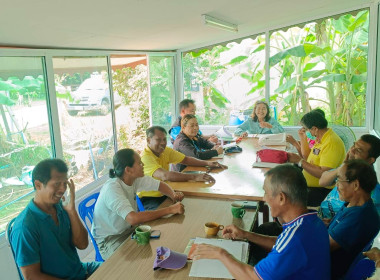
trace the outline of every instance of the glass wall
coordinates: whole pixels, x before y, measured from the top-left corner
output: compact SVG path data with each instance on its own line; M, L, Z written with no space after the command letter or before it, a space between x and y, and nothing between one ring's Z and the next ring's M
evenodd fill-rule
M152 125L159 125L169 129L175 118L175 79L174 72L175 74L174 56L158 56L150 55L149 58L150 90Z
M0 233L4 231L7 223L21 212L33 196L32 171L35 165L41 160L53 157L49 124L46 86L44 74L44 61L42 57L0 57L0 172Z
M184 97L192 99L196 101L197 111L197 115L201 124L219 125L228 124L239 124L249 115L255 101L265 98L265 74L264 70L265 60L265 35L260 35L254 39L250 38L244 39L239 43L233 42L229 43L225 46L219 45L212 48L184 54L182 58L184 81Z
M303 114L318 107L324 110L329 121L350 126L365 126L366 104L368 46L369 10L364 10L354 14L347 14L334 18L329 18L309 23L302 27L292 27L284 31L272 32L270 38L270 100L272 105L276 106L279 113L279 121L284 125L299 125L299 121Z
M71 176L75 182L77 190L106 174L111 166L114 152L113 128L111 110L111 98L109 88L107 57L53 57L53 64L61 134L63 149L64 159L70 166L71 172ZM120 105L121 101L120 97L116 94L115 99L115 106Z
M141 154L146 144L145 130L150 126L149 109L148 71L146 55L111 55L112 80L114 97L121 99L121 104L115 110L116 126L118 145L118 149L125 148L131 148Z

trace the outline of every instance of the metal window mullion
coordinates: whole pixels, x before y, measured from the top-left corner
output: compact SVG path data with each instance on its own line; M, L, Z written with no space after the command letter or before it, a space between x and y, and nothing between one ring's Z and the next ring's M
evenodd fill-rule
M114 140L114 148L115 154L118 150L117 133L116 119L115 112L114 98L113 85L112 70L111 59L110 55L107 55L107 68L108 74L109 80L108 78L109 88L110 97L111 103L110 101L111 111L111 116L113 133L114 137L113 142Z
M184 99L184 80L183 71L182 56L182 52L178 51L177 50L176 56L176 60L175 69L177 84L175 97L175 111L174 109L175 114L174 118L180 114L178 107L179 102Z
M55 86L54 73L52 57L51 55L45 55L45 68L47 80L47 86L48 90L47 92L48 96L47 101L47 105L49 119L49 123L53 152L54 157L63 159L63 146L61 136L58 107Z
M152 112L153 110L152 105L151 90L150 67L150 56L152 55L147 55L147 64L148 68L147 70L148 88L149 106L149 116L150 126L154 125L153 124Z
M271 32L267 31L265 33L265 98L268 104L270 105L270 70L269 66L270 50L270 33Z

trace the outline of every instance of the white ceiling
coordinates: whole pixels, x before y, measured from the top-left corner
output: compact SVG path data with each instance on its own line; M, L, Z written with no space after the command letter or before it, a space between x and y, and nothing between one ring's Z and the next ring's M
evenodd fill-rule
M188 49L225 41L265 31L270 28L276 28L358 8L368 5L369 0L219 0L79 0L2 0L0 7L0 46L19 46L49 48L103 49L124 50L167 50ZM201 14L208 14L239 25L239 33L232 33L202 24Z

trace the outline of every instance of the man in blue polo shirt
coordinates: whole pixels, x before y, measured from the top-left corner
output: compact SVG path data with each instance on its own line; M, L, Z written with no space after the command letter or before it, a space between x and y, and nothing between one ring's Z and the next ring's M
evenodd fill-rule
M371 194L377 183L377 179L376 174L372 166L367 162L363 160L347 160L339 170L338 168L337 185L340 199L346 202L339 212L335 216L330 223L328 227L328 232L330 237L331 259L332 279L340 279L346 272L357 255L361 253L365 246L375 238L379 231L380 227L380 219L375 206L371 198Z
M15 254L16 262L22 273L24 279L85 279L95 271L101 263L94 262L90 263L81 263L76 248L81 249L85 249L88 245L88 233L80 221L75 206L75 186L72 180L68 181L67 175L68 169L66 164L61 159L46 159L37 164L32 173L32 179L35 190L35 196L15 220L10 237L10 241ZM70 197L63 207L62 201L68 185L70 192Z
M330 260L329 239L327 231L323 223L317 216L317 212L309 212L307 208L307 183L299 168L286 164L274 168L267 172L263 188L265 192L264 199L271 209L271 214L283 222L283 231L278 237L272 236L267 236L245 231L233 225L227 226L223 231L223 238L240 239L245 239L271 252L253 268L249 265L238 261L224 249L209 245L198 245L193 255L195 260L204 258L220 260L230 272L235 279L291 279L326 280L330 279Z

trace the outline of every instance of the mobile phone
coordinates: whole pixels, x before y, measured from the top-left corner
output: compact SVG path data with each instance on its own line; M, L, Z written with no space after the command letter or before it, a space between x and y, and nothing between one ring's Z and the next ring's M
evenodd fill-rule
M161 234L160 230L152 230L151 232L151 236L149 237L158 239L159 238Z

